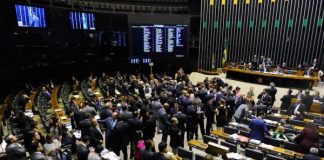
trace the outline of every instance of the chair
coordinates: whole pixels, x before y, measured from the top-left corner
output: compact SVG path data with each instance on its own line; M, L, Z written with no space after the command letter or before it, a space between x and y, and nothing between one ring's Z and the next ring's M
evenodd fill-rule
M218 138L206 135L204 135L203 138L203 142L207 144L209 143L207 142L213 142L217 144L218 144Z
M318 154L320 157L324 157L324 148L318 148Z
M272 113L278 113L279 111L279 109L272 108Z
M229 142L222 141L221 144L221 145L225 146L229 148L229 152L233 152L236 153L237 151L237 145Z
M290 122L292 125L299 126L303 127L305 124L305 122L297 120L291 120Z
M314 115L306 114L304 116L305 119L314 119L316 117Z
M192 160L193 158L193 152L188 150L181 147L178 147L177 150L178 156L184 158L182 159L187 159Z
M221 145L211 142L208 143L208 148L204 151L208 154L210 154L214 156L219 156L217 155L225 156L228 152L229 154L229 148L225 146Z
M284 115L288 115L290 114L286 111L282 110L281 109L280 114Z
M266 136L265 139L266 144L270 144L277 147L280 147L282 143L282 141L271 137Z
M241 123L249 126L250 122L248 119L242 119Z
M231 134L233 134L238 133L238 129L232 128L228 126L224 126L224 133Z
M297 130L290 128L285 128L285 133L290 133L297 134L299 132Z
M286 160L283 158L272 155L268 155L270 154L266 155L266 160Z
M199 154L195 154L195 160L205 160L205 157Z
M251 158L259 160L262 160L264 157L263 152L262 152L259 150L252 149L248 148L246 148L245 151L245 156Z
M270 115L265 117L267 118L265 119L269 119L270 120L279 122L281 119L281 117L279 117Z
M298 152L298 145L294 143L290 142L284 142L283 144L283 148L293 151Z

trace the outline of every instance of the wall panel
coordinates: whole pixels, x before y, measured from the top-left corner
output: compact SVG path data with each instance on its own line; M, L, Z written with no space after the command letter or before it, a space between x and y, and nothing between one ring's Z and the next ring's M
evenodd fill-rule
M198 60L198 69L209 71L213 71L217 68L222 66L223 51L226 47L228 50L228 57L227 61L236 62L249 62L255 53L259 58L262 55L271 58L274 64L281 64L285 61L289 67L295 67L304 62L311 63L314 58L319 59L320 65L324 68L324 30L323 26L324 8L324 0L264 0L260 4L258 0L251 0L248 5L246 0L237 0L237 5L235 0L226 0L224 5L221 0L215 0L213 5L210 5L210 0L201 0L200 44Z

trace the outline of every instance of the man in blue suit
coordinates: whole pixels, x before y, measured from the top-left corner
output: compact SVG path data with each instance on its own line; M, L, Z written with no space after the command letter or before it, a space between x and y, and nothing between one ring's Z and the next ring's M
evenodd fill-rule
M265 137L265 134L270 135L270 134L267 128L266 123L263 119L264 117L264 111L263 113L262 111L257 114L257 118L254 119L250 122L249 127L251 129L249 134L249 138L261 141L262 143Z
M110 139L111 133L113 129L117 123L118 113L116 112L115 111L112 115L112 117L109 117L103 120L98 120L96 121L100 124L103 124L106 128L105 134L106 146L107 149L111 149L111 137Z

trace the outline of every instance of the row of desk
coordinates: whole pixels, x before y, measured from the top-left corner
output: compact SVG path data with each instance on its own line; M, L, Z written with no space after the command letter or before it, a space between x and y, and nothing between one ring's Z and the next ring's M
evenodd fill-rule
M287 74L277 74L270 72L264 72L248 70L241 69L235 68L228 68L230 67L226 68L226 78L240 80L251 82L255 82L263 84L269 84L269 82L275 82L277 85L285 87L294 87L306 89L312 89L312 87L317 85L318 77L310 77L297 75Z
M282 155L292 158L298 157L302 157L304 154L289 150L279 147L273 146L271 148L267 147L264 146L266 145L259 145L259 148L264 151L267 151L281 154ZM224 139L228 139L228 140L230 139L230 135L226 133L225 133L222 131L216 130L212 132L212 134L220 138ZM250 143L248 142L240 142L243 143ZM322 159L324 160L324 158Z
M31 95L29 96L30 100L29 101L25 106L25 110L32 110L35 104L37 93L38 95L38 88L36 91L32 91Z
M52 108L54 112L55 116L57 116L63 124L66 124L64 125L70 124L70 119L66 116L64 111L61 108L58 101L59 92L61 85L56 85L58 86L55 86L52 92L51 98L51 102Z

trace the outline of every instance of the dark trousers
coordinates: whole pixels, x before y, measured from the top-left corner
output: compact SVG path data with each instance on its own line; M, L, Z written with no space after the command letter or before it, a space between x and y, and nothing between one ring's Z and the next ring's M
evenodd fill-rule
M168 143L167 142L168 134L167 127L165 127L162 131L162 142Z
M120 150L123 152L124 160L127 160L128 159L127 150L127 146L122 146L121 148L117 147L116 148L114 147L113 146L112 151L118 156L120 156Z
M109 151L111 148L111 141L110 137L106 135L105 138L106 138L105 141L105 146Z
M205 119L201 118L199 120L198 118L198 123L200 130L201 135L204 136L205 135L204 120ZM198 137L198 125L195 129L195 136L197 140Z
M187 126L187 141L189 141L193 139L194 134L196 126L195 124L190 124L190 122Z
M206 135L210 135L210 131L212 127L212 125L214 121L214 115L210 116L207 117L206 130Z

